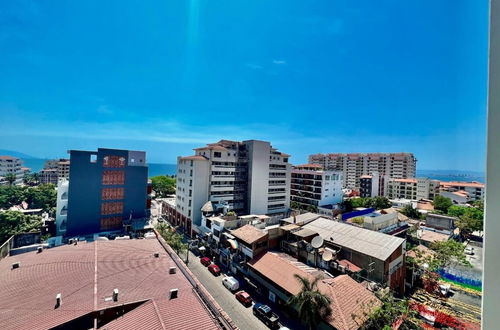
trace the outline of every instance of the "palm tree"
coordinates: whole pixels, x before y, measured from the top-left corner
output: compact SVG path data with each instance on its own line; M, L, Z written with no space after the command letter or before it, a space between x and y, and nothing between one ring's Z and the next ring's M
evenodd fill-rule
M316 328L320 322L322 318L325 318L331 314L331 309L330 307L331 299L319 291L317 287L320 277L315 277L313 281L310 280L295 273L294 276L302 285L301 291L297 294L289 298L286 305L294 306L298 312L299 318L311 329Z
M16 175L15 175L11 173L10 173L5 176L5 180L9 183L9 186L12 186L16 180L17 179Z

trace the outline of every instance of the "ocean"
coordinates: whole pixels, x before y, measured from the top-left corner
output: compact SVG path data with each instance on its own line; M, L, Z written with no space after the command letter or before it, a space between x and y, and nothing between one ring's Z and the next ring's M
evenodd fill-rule
M483 183L485 182L485 174L481 172L450 170L417 170L417 177L427 177L431 179L443 181L477 181ZM149 177L161 175L176 175L176 164L149 163ZM28 158L23 160L24 164L23 166L31 168L32 171L37 172L43 168L46 159Z
M176 164L168 164L152 163L148 163L148 176L151 177L161 175L176 175ZM46 159L28 158L23 160L23 166L30 168L32 172L37 172L43 169Z

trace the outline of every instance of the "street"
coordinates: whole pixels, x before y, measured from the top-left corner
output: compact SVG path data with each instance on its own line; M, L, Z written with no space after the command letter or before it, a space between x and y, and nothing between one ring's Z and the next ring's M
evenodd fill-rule
M199 258L189 251L189 262L188 267L223 309L232 319L239 329L256 329L263 330L268 329L265 324L261 322L258 318L253 315L252 311L252 307L246 307L241 304L230 291L223 286L222 282L223 274L217 277L213 276L207 269L207 268L200 263ZM183 252L182 257L185 261L185 255Z

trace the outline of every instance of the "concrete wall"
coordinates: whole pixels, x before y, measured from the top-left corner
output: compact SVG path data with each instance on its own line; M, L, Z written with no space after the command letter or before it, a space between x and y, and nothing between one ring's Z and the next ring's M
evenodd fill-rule
M269 159L271 147L269 142L251 140L243 142L247 145L249 162L248 165L248 185L249 207L249 214L268 214L268 199L269 177Z

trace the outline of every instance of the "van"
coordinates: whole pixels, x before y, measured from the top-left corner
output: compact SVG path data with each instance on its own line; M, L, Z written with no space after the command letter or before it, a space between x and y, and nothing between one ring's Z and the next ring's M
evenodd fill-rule
M222 282L225 287L231 291L235 291L239 289L239 282L233 277L229 276L222 278Z

